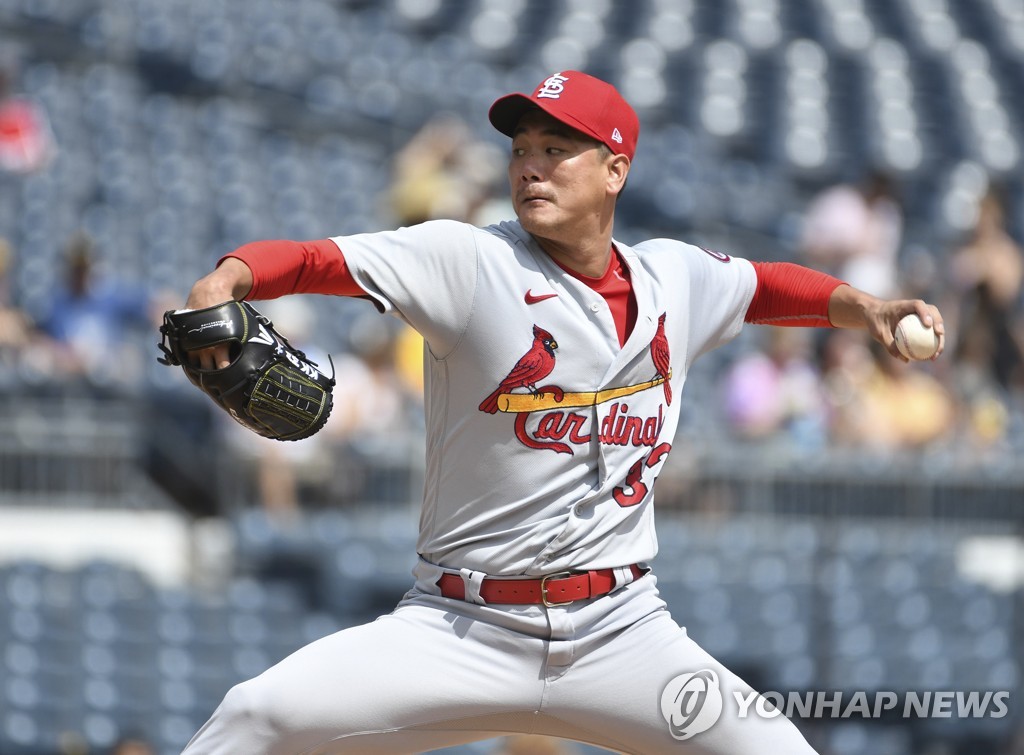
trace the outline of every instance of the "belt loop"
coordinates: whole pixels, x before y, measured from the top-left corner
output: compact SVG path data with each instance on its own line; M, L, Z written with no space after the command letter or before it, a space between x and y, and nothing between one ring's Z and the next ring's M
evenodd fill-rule
M481 586L486 575L482 572L472 570L465 568L459 570L464 584L465 596L464 601L477 604L484 605L487 604L481 594Z
M634 581L634 577L632 567L628 566L623 567L614 567L613 572L615 580L615 590Z

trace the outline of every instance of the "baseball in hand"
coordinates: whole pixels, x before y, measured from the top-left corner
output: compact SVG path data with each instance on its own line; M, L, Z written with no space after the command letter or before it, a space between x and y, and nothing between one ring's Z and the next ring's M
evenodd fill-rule
M925 326L917 314L911 313L902 318L897 325L894 334L897 347L901 354L911 360L927 360L932 358L938 349L940 341L937 333L931 327Z

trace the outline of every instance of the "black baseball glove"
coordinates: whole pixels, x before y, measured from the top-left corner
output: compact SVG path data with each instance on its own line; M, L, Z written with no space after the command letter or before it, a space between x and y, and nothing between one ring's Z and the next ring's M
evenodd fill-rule
M278 440L299 440L313 435L325 425L332 408L332 390L335 384L334 376L328 377L300 351L294 348L274 328L272 322L247 302L229 301L206 309L166 312L160 331L164 339L159 345L165 356L157 360L168 366L181 366L191 382L208 395L238 422L261 436ZM220 369L204 369L198 366L190 352L220 344L229 345L230 365Z

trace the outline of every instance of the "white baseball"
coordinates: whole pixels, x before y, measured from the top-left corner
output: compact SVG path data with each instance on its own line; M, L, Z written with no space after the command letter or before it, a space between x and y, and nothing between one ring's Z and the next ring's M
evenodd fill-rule
M917 314L911 313L902 318L897 325L894 334L897 347L901 354L912 360L927 360L933 357L939 346L939 336L931 327L925 326Z

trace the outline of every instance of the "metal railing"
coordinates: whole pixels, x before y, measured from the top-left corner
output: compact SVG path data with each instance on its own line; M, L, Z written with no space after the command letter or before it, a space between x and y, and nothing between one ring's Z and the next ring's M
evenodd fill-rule
M20 397L4 399L1 410L5 429L0 435L0 505L39 505L81 507L150 508L168 506L168 499L146 474L143 467L142 421L134 403L119 400L103 401L90 398L63 398L51 401Z

